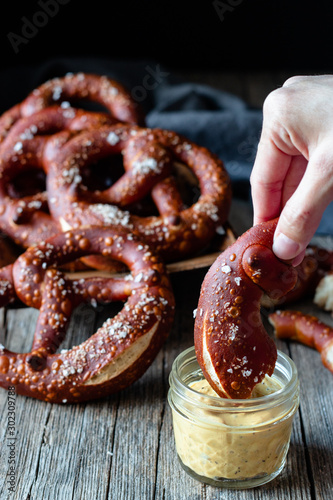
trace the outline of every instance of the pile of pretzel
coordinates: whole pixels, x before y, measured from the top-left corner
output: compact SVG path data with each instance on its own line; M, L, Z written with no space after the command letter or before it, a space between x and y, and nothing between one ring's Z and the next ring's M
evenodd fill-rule
M77 73L50 80L33 90L24 100L5 112L0 118L0 231L19 248L15 258L0 270L0 306L17 300L40 310L31 352L22 354L0 347L0 385L6 388L15 384L17 393L56 403L81 401L101 397L124 388L139 378L153 361L171 328L174 312L174 298L165 263L180 260L205 250L218 230L227 221L231 200L230 180L221 160L207 149L170 130L147 128L143 112L122 84L105 76ZM102 302L123 301L123 309L113 318L109 318L91 338L67 351L59 351L73 311L81 302ZM68 270L92 270L87 278L69 278ZM103 107L103 111L86 111L86 102ZM112 276L110 271L123 270L125 275ZM184 188L189 178L192 184L190 191ZM193 182L199 195L193 198ZM99 275L96 270L108 271L106 276Z

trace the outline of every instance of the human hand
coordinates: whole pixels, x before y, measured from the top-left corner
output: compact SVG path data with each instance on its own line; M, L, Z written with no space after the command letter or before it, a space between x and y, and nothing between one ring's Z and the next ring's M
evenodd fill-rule
M283 260L291 260L294 266L301 262L306 248L318 227L324 211L333 198L333 75L324 75L320 76L299 76L288 79L282 87L269 94L264 103L263 110L263 126L256 157L250 180L251 184L254 215L254 224L269 220L279 216L279 221L275 233L273 248L274 253Z

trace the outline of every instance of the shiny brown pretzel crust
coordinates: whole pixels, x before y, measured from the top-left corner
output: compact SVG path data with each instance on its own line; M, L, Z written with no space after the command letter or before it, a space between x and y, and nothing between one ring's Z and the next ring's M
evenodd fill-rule
M321 355L323 365L333 373L333 328L323 322L314 316L295 310L286 310L282 311L278 310L269 315L269 319L274 328L276 337L282 339L289 339L301 343L317 350Z
M272 298L279 298L294 287L297 277L296 271L287 264L277 259L272 251L273 236L277 220L255 226L247 231L219 256L209 270L203 282L198 303L194 328L194 336L197 359L207 380L220 396L232 398L249 398L254 386L264 378L265 374L272 375L275 366L277 355L276 345L263 326L260 310L260 301L264 292Z
M75 74L69 73L63 77L57 77L47 81L32 91L21 104L21 112L22 116L29 116L36 112L48 107L53 104L59 104L65 102L75 103L77 101L88 101L97 103L105 107L111 115L119 122L123 122L132 124L143 125L145 121L143 111L136 101L132 97L129 91L121 83L106 76L80 72Z
M12 265L2 270L3 278L0 282L4 292L2 305L17 297L27 305L40 309L31 353L22 354L11 352L2 346L0 356L0 384L3 388L15 384L17 393L56 403L82 401L102 397L125 388L139 378L151 364L169 333L173 321L174 309L174 299L170 283L163 264L150 250L148 246L124 228L93 228L61 233L38 245L30 248ZM106 303L116 301L126 301L121 311L113 318L108 319L89 339L67 351L56 352L64 338L73 310L81 303L96 302ZM122 277L92 277L72 280L58 270L60 266L88 254L102 254L127 265L132 274Z
M217 228L223 225L227 219L231 202L231 191L230 180L221 160L205 148L201 147L172 131L116 125L109 127L102 127L78 134L62 144L61 151L48 168L47 187L51 214L61 225L64 230L90 225L107 225L120 224L139 235L143 239L166 261L170 261L192 255L206 247L216 233ZM84 166L117 154L123 154L125 172L124 176L106 191L92 193L81 182L81 170ZM180 162L193 172L199 181L200 195L198 200L188 207L184 207L176 190L174 179L170 174L170 164L175 161ZM160 215L143 217L132 213L128 206L144 197L150 189Z

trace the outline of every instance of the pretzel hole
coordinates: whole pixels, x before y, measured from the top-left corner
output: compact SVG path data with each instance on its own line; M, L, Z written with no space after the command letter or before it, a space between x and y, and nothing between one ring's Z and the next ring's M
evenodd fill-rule
M98 112L110 114L110 111L104 106L100 103L96 101L86 99L82 99L73 97L68 98L68 100L65 95L64 98L60 100L63 103L67 103L65 104L69 103L72 108L80 109L86 111L94 112ZM63 104L63 108L65 105ZM59 103L59 101L56 102Z
M21 198L25 196L32 196L38 193L44 192L46 189L46 176L43 170L37 168L31 167L21 172L16 174L6 185L8 195L12 198L17 199Z
M90 277L109 277L113 274L119 275L122 278L130 274L131 272L127 265L119 260L115 260L110 257L101 255L91 254L80 258L79 260L74 260L61 267L65 270L67 277L73 280ZM79 262L84 263L79 266ZM95 266L96 262L99 265Z
M59 353L63 350L71 349L74 345L79 345L93 335L103 324L107 319L112 318L120 312L124 305L122 302L113 302L109 304L97 304L93 305L85 303L80 304L73 312L69 324L66 336L62 343L58 347L56 352Z
M70 319L64 340L60 343L53 346L53 352L59 353L63 350L71 349L73 346L78 345L86 340L95 333L97 323L96 319L102 309L102 306L95 307L89 304L82 303L74 309ZM28 319L29 329L27 329L24 345L16 349L22 352L29 352L33 342L34 332L37 322L39 314L39 311L22 305L21 307L24 312L20 314L26 314ZM38 364L38 359L33 355L32 363L31 365L34 370L39 369ZM10 311L10 322L16 308L12 311Z
M108 303L98 302L92 299L91 303L85 302L78 305L73 311L70 318L64 339L59 343L57 339L51 346L53 353L60 353L61 351L71 349L72 347L80 344L92 336L102 325L107 319L112 318L120 312L124 305L124 301L116 301ZM29 327L24 341L24 345L14 347L20 352L29 352L33 342L33 338L39 314L39 310L30 308L20 302L13 307L6 307L9 311L13 309L9 314L10 315L9 322L18 307L26 311ZM39 358L33 355L31 366L34 370L39 370L43 368L43 353ZM78 276L78 273L66 273L66 276ZM94 272L95 277L98 273Z
M97 161L84 165L81 171L82 182L84 186L89 187L89 191L102 191L109 188L111 186L124 174L124 169L121 155L113 155L103 158L102 158Z
M193 171L187 166L179 162L174 163L175 176L176 182L181 196L185 205L190 206L198 201L200 194L200 190L199 183L198 179Z
M160 214L159 213L154 202L150 194L141 199L141 200L126 207L126 208L131 214L136 215L142 217L157 216Z
M114 154L99 159L90 163L86 163L82 168L80 172L82 179L82 185L84 185L86 191L92 192L104 191L110 187L124 175L125 171L123 163L123 158L121 154ZM148 194L138 201L132 204L127 205L126 208L132 214L144 217L149 216L158 216L159 213L153 200L150 194Z

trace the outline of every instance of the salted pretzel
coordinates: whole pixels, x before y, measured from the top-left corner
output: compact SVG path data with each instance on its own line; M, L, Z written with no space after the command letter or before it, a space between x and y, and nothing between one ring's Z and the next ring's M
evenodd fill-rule
M278 298L269 298L265 293L260 301L263 307L270 308L293 303L302 298L313 296L314 293L318 284L324 275L325 272L318 257L321 252L320 248L311 246L306 249L306 253L301 263L295 267L297 274L297 281L295 287L283 296Z
M205 148L199 146L173 131L135 127L119 124L111 127L102 127L81 133L62 144L61 151L49 166L47 180L50 212L55 219L59 221L64 230L90 225L122 225L140 236L167 262L190 255L205 248L216 233L217 228L227 220L231 199L230 179L221 160ZM81 172L84 167L94 164L100 160L110 159L122 155L123 159L124 173L111 187L99 192L93 192L81 182ZM195 175L199 182L200 194L199 199L186 208L179 193L176 196L175 179L171 170L175 162L179 162ZM153 193L157 211L155 215L141 216L131 210L132 205L148 196L149 192Z
M59 234L27 250L10 266L6 268L6 288L15 290L17 297L25 304L40 310L31 352L23 354L12 352L3 347L0 357L0 385L5 388L15 384L16 393L55 403L76 402L102 397L125 388L139 378L153 361L166 338L172 325L174 313L174 298L169 279L162 261L152 253L149 247L124 228L99 228L93 227ZM124 305L120 312L108 320L87 340L67 351L57 352L64 337L73 311L80 303L124 301ZM125 264L131 272L125 276L89 277L72 280L59 270L61 265L88 254L100 254L109 256Z
M0 144L4 139L8 132L12 127L14 123L22 117L27 117L50 106L55 105L70 106L70 103L77 103L82 106L83 101L93 102L104 107L107 112L118 122L124 122L132 124L145 125L145 119L143 111L139 105L132 97L130 93L121 83L106 76L80 72L80 73L69 73L64 76L51 79L36 88L21 102L15 105L10 109L4 112L0 118Z
M55 103L88 101L98 103L108 110L111 115L119 121L132 124L143 125L145 121L142 109L132 97L129 91L119 82L106 76L80 72L75 74L69 73L62 77L57 77L47 81L35 89L26 97L21 106L21 111L23 116L28 116Z
M11 128L0 147L0 226L15 242L26 247L53 235L61 230L59 224L50 215L48 210L47 195L45 188L45 177L47 173L48 165L52 158L57 152L54 143L50 144L50 139L55 134L61 131L66 130L73 132L113 124L117 121L107 113L91 112L69 107L51 106L28 117L19 119ZM23 176L25 190L27 182L32 191L24 194L15 188L15 181ZM38 189L42 186L42 191Z
M263 326L260 309L260 301L264 291L269 297L278 298L293 288L297 279L297 273L291 266L277 259L272 250L273 237L277 222L276 220L256 225L242 235L216 259L206 275L202 284L196 314L194 328L194 340L197 359L205 377L216 392L223 397L243 399L250 397L254 386L264 378L265 374L272 375L277 357L276 345Z
M306 314L296 310L277 310L269 315L269 320L274 328L276 337L282 339L290 339L296 341L320 351L323 365L333 373L333 328L323 322L314 316Z
M324 248L314 245L308 245L304 258L300 264L295 267L298 277L295 287L289 292L282 297L273 299L269 298L264 294L261 302L264 307L268 308L292 304L302 298L311 297L316 305L326 310L333 311L333 280L332 276L333 266L333 252Z

